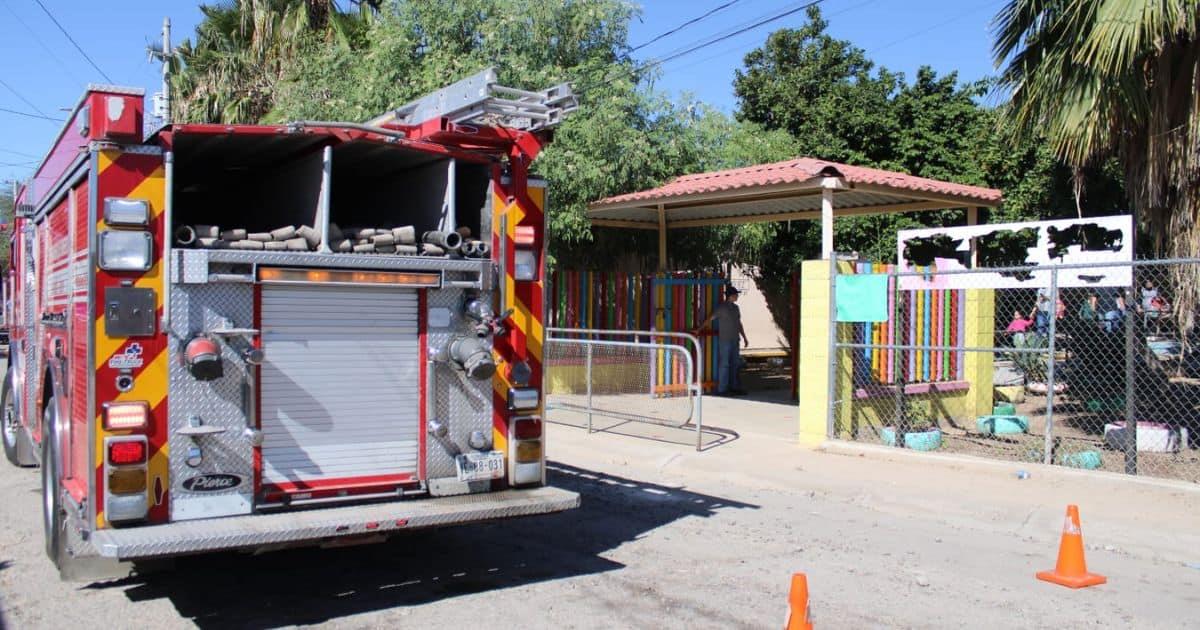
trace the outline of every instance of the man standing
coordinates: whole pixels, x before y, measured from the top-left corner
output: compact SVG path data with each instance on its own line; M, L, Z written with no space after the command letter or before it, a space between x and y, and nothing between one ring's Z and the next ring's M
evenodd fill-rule
M694 333L698 334L716 319L718 338L718 388L717 395L746 395L745 391L740 388L740 380L738 374L740 367L740 354L738 342L739 335L744 343L748 347L748 340L741 322L740 310L736 303L740 292L731 285L726 287L726 299L720 303Z

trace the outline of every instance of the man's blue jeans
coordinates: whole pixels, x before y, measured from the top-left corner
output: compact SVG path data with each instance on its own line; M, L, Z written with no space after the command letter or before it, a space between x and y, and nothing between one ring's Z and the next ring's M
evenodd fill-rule
M740 380L738 374L740 366L740 353L739 340L735 339L731 341L718 341L718 393L726 393L731 389L740 389Z

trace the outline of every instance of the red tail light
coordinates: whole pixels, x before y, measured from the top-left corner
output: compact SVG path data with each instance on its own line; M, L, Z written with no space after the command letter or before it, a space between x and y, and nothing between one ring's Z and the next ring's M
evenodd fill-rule
M524 419L519 419L514 422L514 436L516 440L539 439L542 435L542 423L540 419L534 418L528 418Z
M142 441L121 441L110 443L108 447L108 459L111 465L131 465L144 463L147 458L147 454L146 443Z

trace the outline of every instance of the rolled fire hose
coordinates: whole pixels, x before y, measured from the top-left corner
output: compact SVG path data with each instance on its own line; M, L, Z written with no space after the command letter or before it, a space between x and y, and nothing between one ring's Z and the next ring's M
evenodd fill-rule
M316 229L306 225L304 225L296 230L296 236L304 238L310 249L314 249L318 247L320 243L320 235Z
M393 228L391 232L397 244L412 245L416 245L416 238L415 229L412 225Z
M175 241L178 245L187 246L194 244L196 242L197 236L196 232L192 226L184 225L177 228L175 232Z
M293 226L285 226L276 229L269 232L273 240L280 241L286 241L293 238L296 233L296 228Z
M458 250L462 244L462 237L456 232L452 232L431 231L423 233L422 240L424 243L434 245L445 250Z

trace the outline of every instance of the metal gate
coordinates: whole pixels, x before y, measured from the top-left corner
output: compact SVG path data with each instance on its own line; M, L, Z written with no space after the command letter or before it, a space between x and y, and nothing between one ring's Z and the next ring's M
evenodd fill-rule
M418 292L393 288L265 285L262 290L261 325L266 359L261 369L262 484L281 490L326 488L417 479L420 423Z

